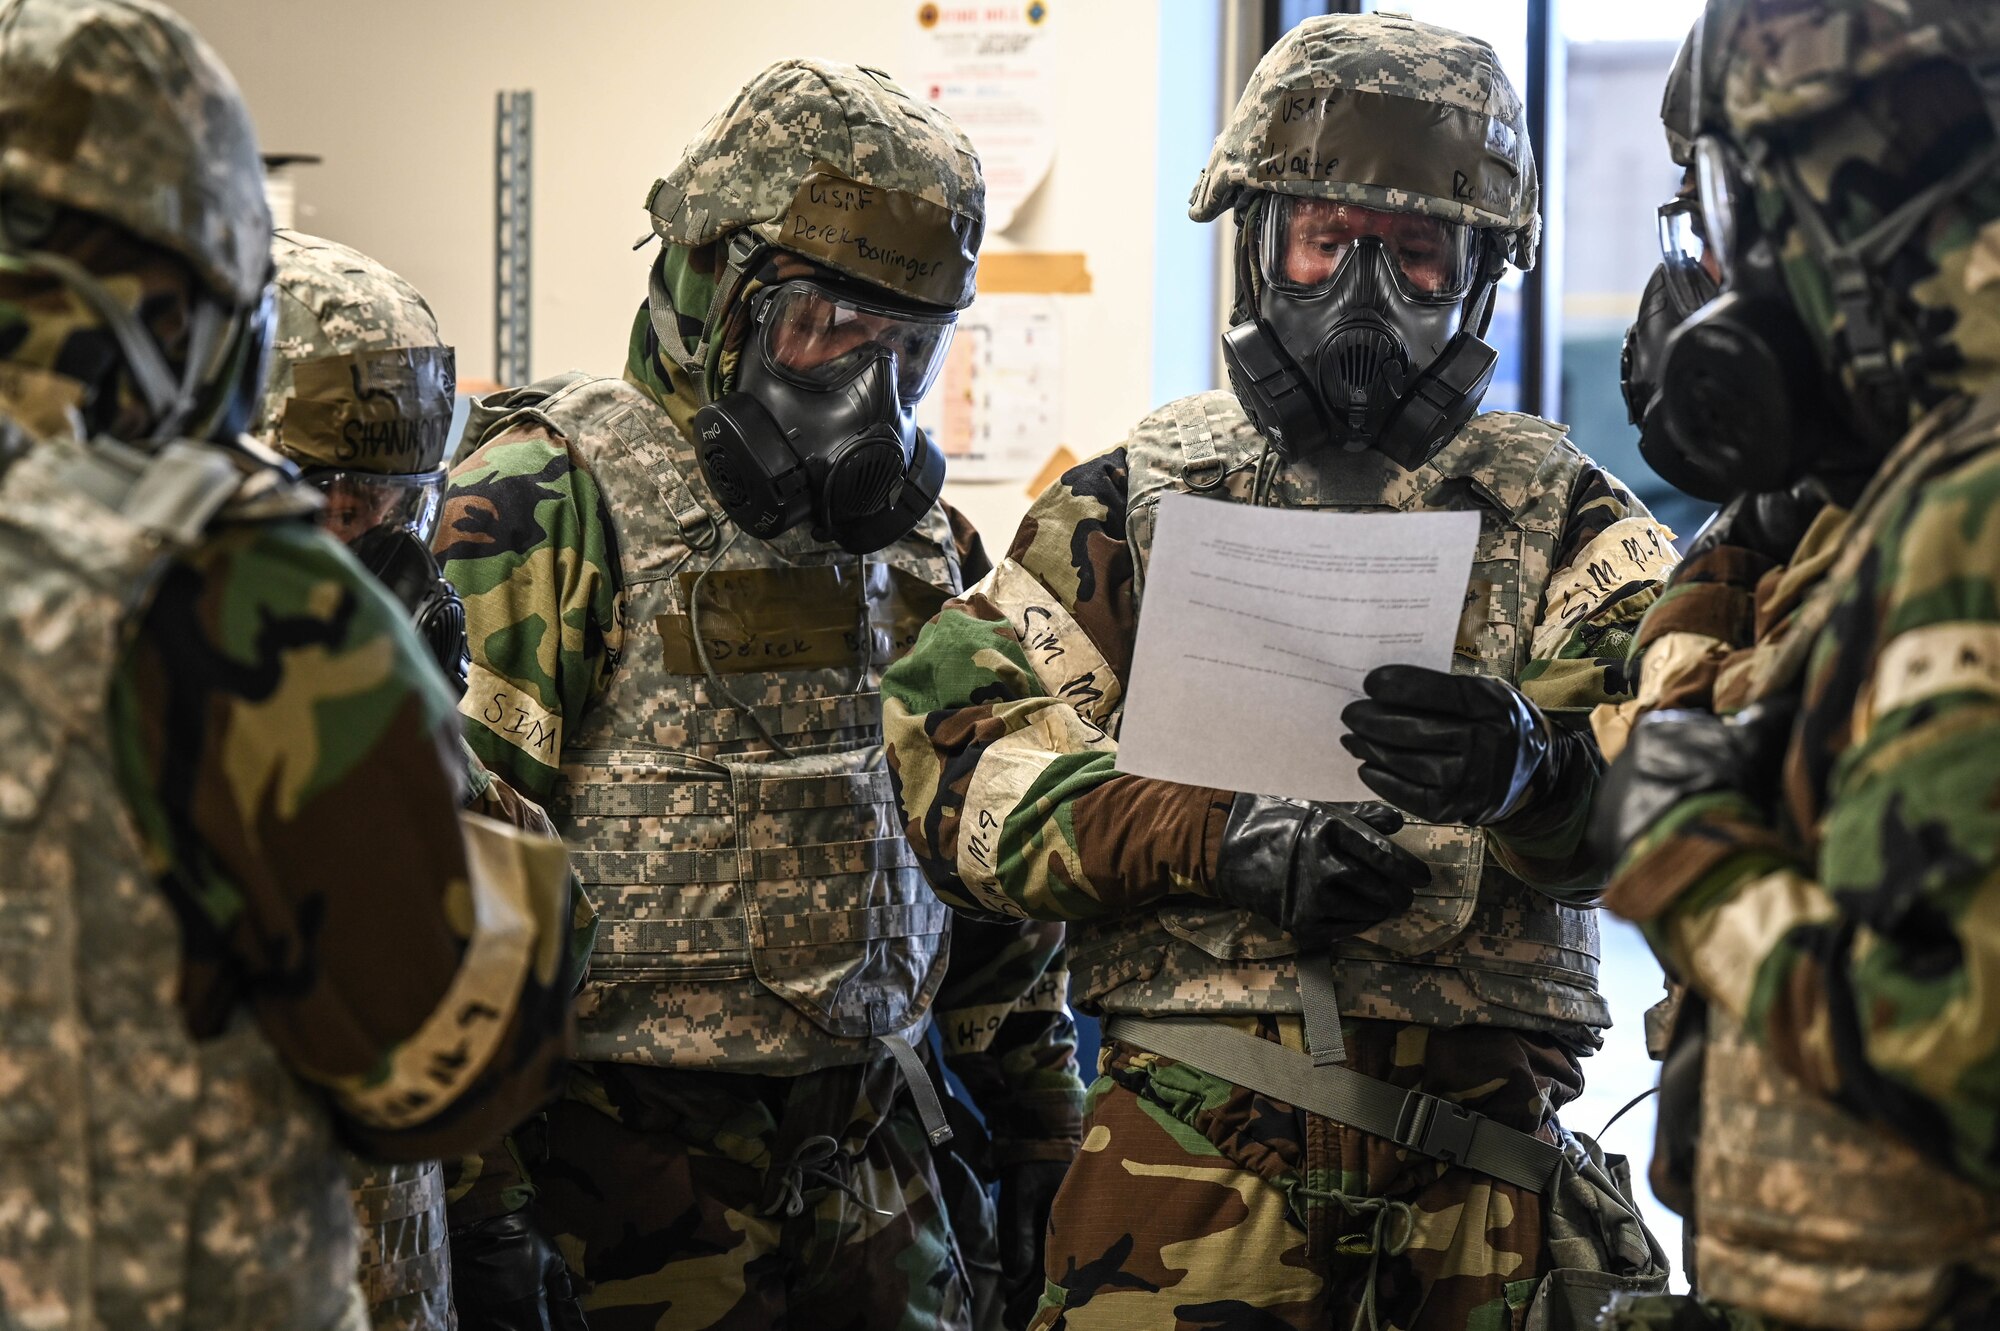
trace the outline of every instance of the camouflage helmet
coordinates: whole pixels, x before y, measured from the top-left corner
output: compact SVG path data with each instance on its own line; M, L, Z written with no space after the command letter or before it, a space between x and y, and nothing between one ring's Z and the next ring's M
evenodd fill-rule
M1291 30L1259 62L1219 137L1189 203L1192 219L1212 221L1251 190L1334 199L1387 210L1422 214L1502 233L1512 262L1523 269L1533 266L1540 233L1538 180L1521 101L1488 44L1454 31L1396 16L1336 14L1306 19Z
M407 476L436 471L442 464L454 408L454 350L443 344L435 317L421 294L396 273L348 246L283 229L275 234L271 253L276 266L277 328L272 367L252 433L304 467Z
M205 283L230 306L241 309L256 304L268 275L271 226L255 134L242 96L218 57L176 14L151 0L0 0L0 193L20 195L101 217L185 259Z
M1849 103L1864 86L1923 62L1945 61L1983 72L2000 56L2000 6L1968 0L1825 0L1811 7L1765 0L1710 0L1695 32L1696 133L1723 133L1740 142L1769 137Z
M743 230L836 270L924 304L960 309L972 302L975 262L984 227L984 186L978 157L966 136L944 113L915 99L878 70L826 61L790 59L759 72L696 136L666 179L656 181L646 201L655 233L670 244L695 248Z
M1676 165L1686 169L1694 166L1696 129L1693 64L1697 27L1691 29L1678 48L1663 91L1661 117L1671 158Z

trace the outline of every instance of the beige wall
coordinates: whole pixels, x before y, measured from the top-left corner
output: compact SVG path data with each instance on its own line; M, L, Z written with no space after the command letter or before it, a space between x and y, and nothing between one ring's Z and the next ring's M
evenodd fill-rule
M648 229L642 199L691 134L755 69L784 56L810 54L899 69L915 0L870 0L842 6L791 0L172 0L220 52L246 90L266 151L320 153L325 163L297 169L298 226L356 246L404 274L431 299L466 377L492 374L493 99L499 88L535 91L533 372L538 376L576 367L615 373L643 287L647 255L630 248ZM1148 408L1153 276L1152 209L1158 8L1147 0L1059 0L1058 150L1052 176L993 247L1086 251L1096 292L1067 302L1066 346L1094 349L1089 371L1066 375L1063 439L1080 456L1116 442ZM953 485L949 493L1003 547L1026 502L1021 485Z

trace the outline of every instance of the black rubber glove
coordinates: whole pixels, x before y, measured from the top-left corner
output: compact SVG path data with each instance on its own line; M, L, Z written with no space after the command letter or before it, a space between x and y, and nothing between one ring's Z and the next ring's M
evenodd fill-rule
M1722 544L1748 549L1780 564L1788 562L1811 524L1828 502L1814 481L1806 479L1785 490L1742 495L1733 500L1698 531L1682 558L1688 561Z
M1723 791L1742 793L1767 814L1774 807L1780 775L1796 712L1796 699L1787 693L1760 702L1726 719L1708 712L1688 710L1659 711L1643 717L1633 729L1625 749L1603 775L1592 811L1590 838L1593 851L1604 864L1614 863L1676 804L1697 796Z
M450 1236L452 1291L461 1331L587 1331L587 1324L571 1276L561 1256L524 1209L454 1230Z
M1225 826L1212 889L1219 900L1281 925L1308 952L1360 932L1409 908L1415 889L1429 882L1430 866L1387 838L1402 826L1402 815L1385 805L1309 803L1241 793L1236 796Z
M1005 1323L1010 1328L1027 1328L1045 1289L1044 1254L1051 1207L1069 1166L1059 1161L1034 1160L1019 1162L1003 1170L1000 1176L997 1224L1004 1285Z
M1411 815L1433 823L1485 826L1520 812L1529 801L1532 787L1547 789L1552 783L1551 756L1563 750L1546 717L1511 684L1482 676L1458 675L1408 665L1390 665L1371 670L1362 683L1367 699L1347 705L1341 716L1350 733L1341 737L1342 746L1362 761L1360 778L1381 797Z

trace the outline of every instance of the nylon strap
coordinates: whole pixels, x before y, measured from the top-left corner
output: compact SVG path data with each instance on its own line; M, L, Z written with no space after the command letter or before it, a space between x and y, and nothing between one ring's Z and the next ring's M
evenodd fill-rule
M413 1177L386 1183L377 1183L351 1189L351 1199L357 1223L364 1226L376 1226L422 1214L445 1202L441 1172L427 1169Z
M1315 1068L1344 1063L1347 1057L1341 1025L1338 992L1332 973L1332 957L1330 952L1317 952L1300 956L1295 967L1301 997L1306 1041Z
M138 524L166 535L183 544L194 544L211 520L240 487L243 478L224 452L212 446L176 440L161 447L132 491L124 507L125 516Z
M447 1289L449 1282L448 1251L440 1247L398 1260L385 1261L379 1264L361 1264L358 1273L366 1301L373 1305L408 1296Z
M628 406L605 419L604 424L647 469L669 513L690 549L704 551L715 546L719 535L716 519L703 505L670 450L668 443L635 406Z
M1398 1087L1337 1064L1315 1066L1311 1059L1275 1043L1201 1018L1137 1018L1120 1016L1107 1023L1105 1036L1179 1061L1216 1076L1431 1157L1480 1172L1535 1193L1552 1187L1563 1157L1562 1149L1434 1095Z
M944 1110L929 1071L916 1051L906 1039L899 1035L885 1035L877 1037L894 1058L909 1088L928 1138L933 1147L941 1147L953 1140L954 1132L946 1121Z
M672 300L663 280L661 265L665 247L660 255L656 255L649 268L648 289L648 306L649 318L661 351L675 362L677 366L695 382L699 384L703 369L701 360L687 351L682 341Z
M1198 400L1190 398L1179 402L1173 407L1177 431L1183 451L1183 477L1191 489L1198 491L1212 489L1223 479L1224 468L1215 446L1213 431Z

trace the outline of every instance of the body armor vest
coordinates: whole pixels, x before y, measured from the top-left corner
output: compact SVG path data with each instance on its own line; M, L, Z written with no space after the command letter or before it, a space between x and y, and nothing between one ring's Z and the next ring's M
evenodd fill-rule
M2000 1199L1925 1159L1897 1136L1855 1119L1787 1074L1727 1016L1711 1009L1704 1058L1700 1133L1695 1174L1696 1268L1703 1296L1798 1325L1841 1331L1921 1331L1944 1322L1964 1268L1979 1271L1989 1283L2000 1278Z
M458 1323L452 1303L443 1167L436 1161L378 1165L356 1161L351 1168L352 1196L359 1251L358 1273L371 1331L455 1331Z
M1134 559L1134 597L1141 595L1159 497L1170 491L1195 492L1226 500L1348 512L1474 509L1481 526L1453 670L1515 681L1530 658L1531 634L1583 458L1554 424L1508 412L1478 415L1426 465L1410 473L1377 452L1329 453L1282 467L1229 391L1214 391L1172 403L1141 424L1129 442L1126 528ZM1482 830L1409 821L1394 839L1432 866L1432 879L1408 910L1337 946L1332 964L1341 1010L1346 1015L1444 1027L1491 1024L1553 1033L1580 1048L1595 1048L1610 1014L1595 985L1600 946L1594 912L1565 906L1525 885L1490 858ZM1202 904L1171 903L1130 918L1072 926L1072 968L1078 997L1103 1012L1136 1014L1301 1011L1292 940L1252 913Z
M484 437L536 422L570 442L596 479L616 529L625 648L599 698L562 741L562 782L549 807L573 848L571 862L599 911L598 936L578 1009L578 1058L791 1075L874 1057L879 1036L921 1037L946 960L949 913L929 889L903 836L880 737L879 675L960 583L955 547L941 507L898 543L864 559L815 542L800 528L767 543L737 530L706 487L693 450L660 405L624 380L570 378L531 388L495 404L516 409L482 430Z
M243 1013L221 1036L197 1042L187 1034L177 996L182 959L181 925L154 879L117 783L106 707L124 645L167 561L199 542L215 514L238 521L302 511L275 473L242 474L231 455L207 445L170 444L151 458L113 444L39 443L0 476L0 865L0 1296L0 1325L64 1331L231 1328L365 1331L344 1169L322 1107L294 1078Z

